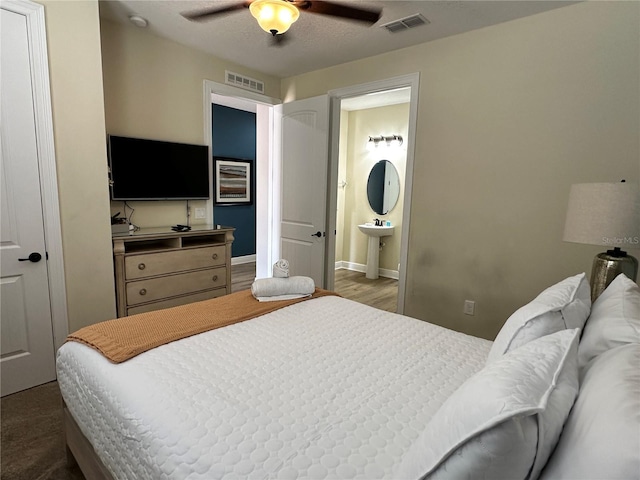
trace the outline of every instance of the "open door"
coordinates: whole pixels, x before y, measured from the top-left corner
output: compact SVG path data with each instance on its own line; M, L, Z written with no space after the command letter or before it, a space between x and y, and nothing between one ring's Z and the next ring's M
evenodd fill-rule
M328 152L329 108L329 97L325 95L283 104L282 135L281 233L280 255L290 263L291 275L302 275L312 277L318 287L325 287L326 209L327 178L329 158Z
M1 221L0 252L1 266L0 293L2 297L0 320L1 339L0 358L0 392L3 396L55 380L55 356L47 253L46 249L41 174L39 170L39 146L48 132L38 130L37 103L34 99L38 93L33 77L40 72L34 68L30 39L44 34L44 23L39 33L28 17L37 13L9 10L3 5L0 10L1 36L3 47L1 69L0 109L3 115L0 130L0 161Z

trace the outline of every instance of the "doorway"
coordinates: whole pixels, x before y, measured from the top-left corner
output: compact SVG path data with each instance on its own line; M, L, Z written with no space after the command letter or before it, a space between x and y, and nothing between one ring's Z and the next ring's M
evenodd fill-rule
M408 255L409 223L411 212L411 201L418 102L419 74L416 73L330 91L332 116L331 121L331 136L334 140L331 145L328 206L328 230L338 232L338 195L341 180L347 182L346 188L349 189L348 180L339 178L340 171L341 143L337 139L343 138L341 134L344 128L342 104L358 97L365 97L375 105L377 95L381 98L388 94L408 95L408 117L406 117L406 135L402 140L402 148L405 152L404 179L400 196L402 203L396 213L401 215L400 228L394 228L394 236L399 233L399 261L397 267L397 313L403 313L406 282L406 267ZM335 262L337 241L327 242L326 288L334 289L336 267ZM384 137L384 142L396 140L390 137L396 132L379 131L381 132L361 132L359 136L367 138L358 138L361 148L365 148L368 142L369 136ZM357 229L360 221L368 219L364 215L350 221L349 228L361 234ZM365 193L361 192L359 203L368 202ZM400 125L387 125L399 129Z
M256 259L256 202L254 191L253 173L256 165L256 105L245 101L246 105L229 106L224 103L231 103L218 98L218 102L213 98L212 115L212 154L215 163L211 181L215 184L218 171L217 163L221 162L229 168L234 169L236 165L241 165L248 170L249 188L249 202L243 203L232 201L216 203L210 224L235 227L231 261L232 265L254 263Z
M407 86L348 98L341 101L338 171L338 186L336 194L335 279L334 289L343 296L384 310L396 312L397 306L403 213L403 191L405 186L407 150L404 140L408 137L409 114L411 89ZM370 239L357 225L383 223L387 226L383 236ZM375 243L375 247L368 248L371 241Z
M211 148L211 99L213 94L255 103L257 108L256 126L257 130L256 200L260 202L256 211L256 230L258 234L256 253L256 277L271 277L271 266L280 256L280 220L281 164L283 107L278 100L229 86L206 80L204 84L205 137ZM335 261L336 247L335 236L329 233L336 231L339 149L341 103L349 98L404 88L410 88L408 131L404 144L406 148L406 165L405 182L402 194L402 220L400 228L400 247L398 275L397 313L403 313L404 305L410 210L418 98L419 73L415 73L369 83L329 91L330 115L328 136L332 139L329 148L328 180L321 183L327 185L326 218L324 224L327 236L323 257L324 269L323 288L333 289L335 282ZM207 203L207 217L213 213L213 203L210 199ZM261 155L267 158L263 161L259 160Z
M274 164L274 150L278 142L279 129L275 120L280 100L212 81L204 80L204 139L213 153L212 121L213 105L215 104L247 112L255 113L255 128L256 132L254 181L255 185L255 229L256 233L255 256L246 259L250 265L255 263L255 277L266 277L277 256L273 230L270 226L273 222L274 200L273 187L276 168ZM210 198L206 204L206 218L214 218L214 201L213 182L211 182ZM213 158L210 157L210 172L214 171Z

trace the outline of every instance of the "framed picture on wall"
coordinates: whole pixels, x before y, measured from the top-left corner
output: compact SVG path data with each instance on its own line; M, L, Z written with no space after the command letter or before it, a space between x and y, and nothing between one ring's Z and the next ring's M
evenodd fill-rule
M215 199L214 203L218 205L249 205L253 203L252 192L253 179L252 162L248 160L243 160L224 157L214 157L214 191Z

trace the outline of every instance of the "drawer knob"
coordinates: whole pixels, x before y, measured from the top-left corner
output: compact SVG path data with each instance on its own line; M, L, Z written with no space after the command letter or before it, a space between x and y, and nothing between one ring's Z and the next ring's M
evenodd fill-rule
M146 267L147 266L143 263L139 263L141 264L138 264L138 269L140 270L144 270Z
M142 288L139 292L139 294L142 296L146 295L147 291L147 290L143 288L143 290Z
M214 275L212 278L213 282L216 282L218 279L218 275Z
M212 255L212 259L214 259L214 260L218 258L218 254L217 253L213 253Z

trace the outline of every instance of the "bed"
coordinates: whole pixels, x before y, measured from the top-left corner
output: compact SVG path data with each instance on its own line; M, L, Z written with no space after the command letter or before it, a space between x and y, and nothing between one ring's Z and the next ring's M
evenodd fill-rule
M408 317L376 309L332 295L296 302L255 318L181 338L114 364L94 348L75 341L66 342L57 354L58 379L65 406L66 445L88 479L343 478L533 478L637 478L640 474L640 396L640 380L635 368L619 368L612 379L608 364L640 366L640 345L635 328L640 322L640 292L628 278L613 290L626 293L609 295L605 316L620 315L623 332L607 345L597 338L585 353L579 350L589 329L591 308L583 274L557 284L510 317L494 343ZM591 428L616 430L606 462L599 462L607 477L579 477L580 471L594 472L584 451L576 460L572 449L597 433L583 431L579 415L589 415ZM602 409L602 381L614 382L624 409L609 392L610 406ZM587 388L600 405L594 408L577 390ZM177 306L167 311L178 320L190 308ZM516 382L512 379L537 377L535 388ZM218 299L200 302L201 306L215 313ZM594 321L593 335L600 335L602 321ZM630 299L632 304L619 313L618 305ZM517 400L514 390L528 394ZM552 305L541 306L540 296ZM610 423L618 415L621 425Z

